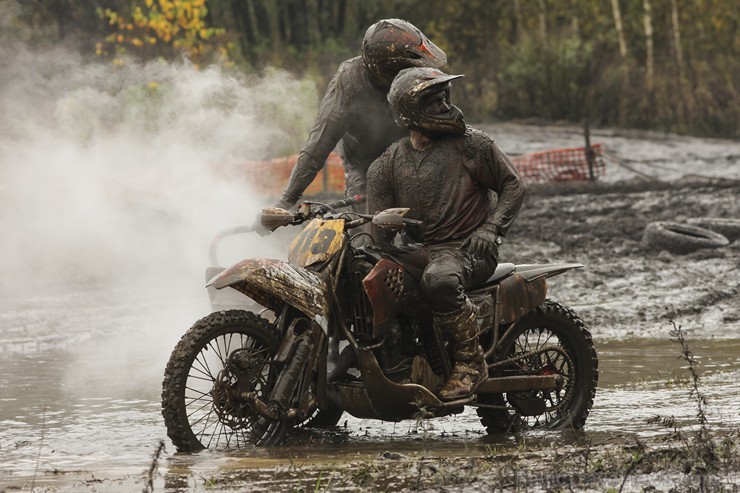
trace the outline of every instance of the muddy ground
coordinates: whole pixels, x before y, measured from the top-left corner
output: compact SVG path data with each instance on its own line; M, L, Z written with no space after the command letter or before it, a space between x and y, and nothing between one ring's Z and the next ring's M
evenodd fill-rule
M0 491L226 491L737 491L740 480L740 414L740 242L680 256L641 244L643 229L649 222L704 217L740 218L740 146L737 142L607 130L592 132L591 141L603 143L608 152L607 175L597 182L531 186L524 206L503 247L501 260L518 263L581 262L585 268L552 279L550 296L572 307L591 329L600 359L600 384L592 413L583 432L527 433L512 437L485 437L474 412L440 420L386 424L345 417L335 430L300 433L286 448L228 453L175 454L165 435L158 412L158 380L135 388L113 379L107 389L85 395L85 400L58 406L58 413L40 417L41 410L69 400L63 389L28 390L54 386L51 368L65 368L64 357L77 362L73 348L18 348L6 340L0 378L7 391L39 395L37 403L25 404L5 393L0 421L8 431L0 446ZM482 126L511 154L582 145L583 137L579 128L501 124ZM100 321L113 312L119 326L129 324L147 304L111 305L110 312L95 303ZM679 326L697 359L698 393L688 365L670 332ZM19 380L9 377L27 369L40 352L50 362L42 374ZM1 320L8 328L24 316L16 302ZM82 299L90 293L81 288L65 296ZM57 323L79 324L81 320L69 314ZM158 323L182 322L164 314ZM166 447L152 460L161 438ZM169 309L184 311L181 304L171 304ZM132 357L133 366L144 363Z

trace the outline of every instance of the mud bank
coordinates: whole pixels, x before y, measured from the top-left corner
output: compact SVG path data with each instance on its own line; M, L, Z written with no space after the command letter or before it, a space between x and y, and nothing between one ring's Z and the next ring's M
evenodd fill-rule
M681 223L693 218L709 217L740 218L740 184L722 182L711 185L696 183L671 186L638 184L629 187L622 185L614 192L610 187L553 189L531 194L502 250L502 257L516 263L562 261L583 263L585 268L570 275L553 278L550 295L572 305L587 321L596 338L661 337L668 321L672 320L681 325L695 338L736 338L740 332L740 242L736 241L725 247L699 250L686 256L644 246L641 242L645 226L652 221L675 221Z

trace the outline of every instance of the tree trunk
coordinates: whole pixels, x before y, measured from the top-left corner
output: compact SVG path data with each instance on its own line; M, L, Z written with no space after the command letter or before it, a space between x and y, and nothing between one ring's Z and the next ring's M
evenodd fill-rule
M578 18L579 10L579 0L571 0L572 13L571 22L571 30L572 28L574 38L580 38L580 34L579 17Z
M522 16L520 0L514 0L515 29L515 40L520 42L523 27L522 24L523 21Z
M273 57L277 54L282 52L282 36L280 22L280 6L272 2L266 2L263 6L265 9L266 16L268 23L268 29L271 45L271 50Z
M619 4L619 0L611 0L612 7L614 19L615 29L616 30L620 54L623 59L627 57L627 49L624 34L622 21L621 12Z
M673 36L675 55L678 72L678 94L680 101L680 111L679 120L683 123L687 123L687 113L688 115L687 101L691 96L686 94L685 87L685 71L682 47L681 48L680 26L678 8L676 0L671 0L671 12Z
M676 61L679 73L680 82L684 80L684 69L683 54L681 45L680 28L678 8L676 0L671 0L671 13L673 33Z
M306 17L305 21L307 25L307 33L306 40L309 46L314 47L324 40L321 31L321 23L319 2L316 0L306 0Z
M256 10L254 5L253 0L248 0L244 3L246 4L247 19L248 17L247 24L249 31L247 38L253 44L260 36Z
M547 44L547 9L546 0L539 0L539 21L540 35L542 40L544 44Z
M650 0L643 0L643 4L644 14L643 18L646 41L646 76L645 74L646 89L652 93L654 86L654 54L653 37L652 16Z

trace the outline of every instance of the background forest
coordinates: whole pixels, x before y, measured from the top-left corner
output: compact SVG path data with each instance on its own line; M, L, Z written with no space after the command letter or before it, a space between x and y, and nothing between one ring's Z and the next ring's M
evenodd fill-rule
M99 57L120 64L130 56L145 61L160 58L170 60L185 56L200 67L214 63L249 74L261 74L275 67L315 81L320 94L341 60L358 54L363 33L370 24L383 17L405 18L419 27L449 55L447 71L467 75L456 87L455 98L470 121L515 120L588 122L597 126L630 127L711 136L740 137L740 11L735 0L251 0L0 0L0 42L19 41L36 48L62 45L90 57Z

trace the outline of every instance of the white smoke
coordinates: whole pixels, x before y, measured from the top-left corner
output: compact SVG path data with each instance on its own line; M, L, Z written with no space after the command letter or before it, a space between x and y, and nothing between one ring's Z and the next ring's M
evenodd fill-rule
M130 61L116 67L108 62L83 60L79 55L61 50L39 53L17 46L0 49L0 226L3 238L0 248L0 293L29 280L54 283L80 279L141 276L171 278L179 272L201 272L208 263L207 251L210 239L220 229L251 223L261 207L273 199L251 189L247 178L225 172L223 166L297 151L316 112L316 86L278 71L255 79L214 67L197 69L186 62L141 64ZM288 248L274 239L251 238L240 245L240 256L277 256Z
M0 48L0 288L0 342L7 351L54 351L55 347L75 348L64 378L66 392L105 396L129 389L138 396L142 388L155 397L167 357L180 335L209 309L204 276L211 239L223 229L252 223L261 207L275 200L252 187L246 175L232 172L243 162L296 153L316 115L318 99L315 84L276 71L261 77L250 77L216 67L196 68L185 61L177 63L156 62L115 64L89 59L62 49L40 52L9 45ZM256 233L225 239L221 253L222 267L252 256L285 258L293 232L261 238Z

